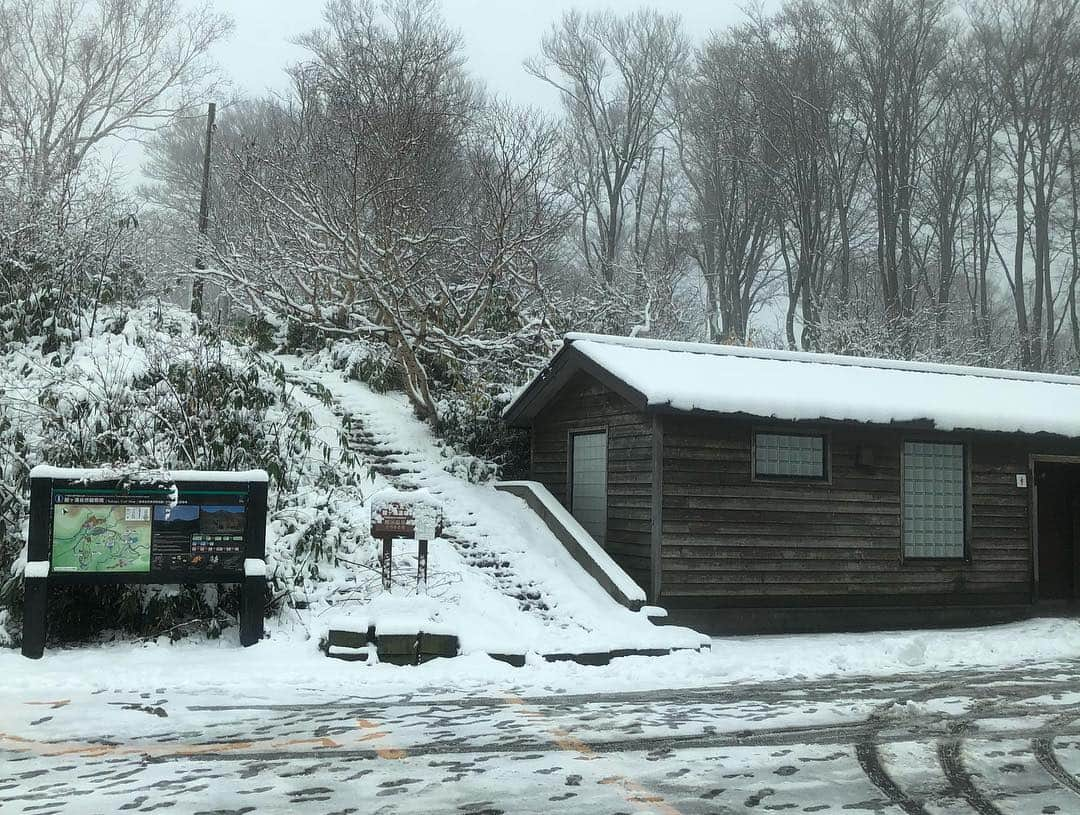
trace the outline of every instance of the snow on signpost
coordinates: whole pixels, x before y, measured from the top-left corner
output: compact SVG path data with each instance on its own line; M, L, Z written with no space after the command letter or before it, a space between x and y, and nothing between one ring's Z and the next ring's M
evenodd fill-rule
M426 587L428 572L428 542L441 534L443 521L441 504L426 490L403 492L395 490L385 490L373 497L370 507L372 537L382 541L380 560L383 589L390 591L392 583L392 543L394 539L414 539L418 541L417 590L421 593Z

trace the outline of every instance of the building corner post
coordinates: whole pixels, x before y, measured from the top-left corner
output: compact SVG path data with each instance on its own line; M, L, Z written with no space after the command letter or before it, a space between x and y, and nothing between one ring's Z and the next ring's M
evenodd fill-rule
M662 590L663 479L664 455L663 418L655 413L652 418L652 454L651 499L650 582L648 595L650 602L655 604L660 601Z

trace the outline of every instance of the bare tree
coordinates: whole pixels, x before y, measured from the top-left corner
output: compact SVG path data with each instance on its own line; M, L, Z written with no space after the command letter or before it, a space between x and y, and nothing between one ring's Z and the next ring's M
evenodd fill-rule
M859 81L858 99L861 117L867 129L877 222L877 262L886 317L893 322L909 317L914 309L916 292L913 271L913 204L926 130L938 113L940 102L931 92L931 80L941 67L950 33L944 22L948 8L944 0L833 0L833 16L844 45L848 61Z
M93 150L110 139L127 139L137 132L156 128L214 87L216 75L207 57L210 49L231 31L230 20L205 6L189 8L179 0L129 0L122 2L71 0L0 0L0 123L0 139L22 159L18 178L20 197L40 209L45 198L53 195L62 214L79 170Z
M614 285L620 256L631 223L641 223L640 203L633 194L647 186L634 178L654 153L658 140L669 124L662 107L665 92L683 60L685 47L678 19L645 9L620 18L611 12L567 12L542 40L542 57L527 62L527 69L561 92L571 134L572 179L569 185L577 203L582 249L587 267L596 273L609 289Z
M1080 319L1077 302L1080 283L1080 156L1076 151L1076 134L1070 132L1067 138L1067 170L1069 182L1068 198L1069 202L1068 232L1069 236L1069 264L1067 274L1067 294L1064 309L1068 317L1073 360L1074 367L1080 366Z
M765 149L754 82L753 40L748 31L712 36L697 52L692 68L674 85L675 133L680 162L692 190L691 212L695 230L691 250L704 278L709 340L746 343L750 316L772 283L767 260L774 243L777 211L773 169L767 165L776 156Z
M924 150L925 160L915 204L924 227L922 244L913 250L917 258L919 284L925 292L934 318L934 346L939 349L944 345L954 289L961 267L960 233L968 210L968 202L980 146L980 119L985 94L979 84L966 50L953 49L942 67L932 80L932 92L941 100L938 114L926 130Z
M760 49L757 84L762 136L766 141L781 223L781 253L787 273L788 304L785 325L789 347L813 348L824 308L832 301L841 307L849 292L852 231L852 200L858 186L865 153L865 131L850 118L851 83L824 8L806 1L791 4L774 18L758 22ZM796 314L803 328L797 342L795 333Z
M972 97L970 110L976 142L972 164L971 197L969 221L970 264L965 271L965 280L974 332L988 362L994 344L991 322L991 297L992 279L989 273L996 249L995 235L1006 206L1000 202L999 188L1002 182L1002 146L998 137L1003 125L1004 109L991 77L993 67L979 57L980 51L975 33L968 36L968 51L976 56L970 59L968 84Z
M1052 351L1058 326L1055 319L1050 230L1053 210L1058 197L1064 158L1077 107L1077 49L1080 44L1080 30L1077 26L1078 0L996 0L977 5L973 11L975 28L994 93L1000 98L1005 114L1006 151L1014 184L1015 234L1011 266L1001 257L1003 268L1013 295L1021 363L1026 368L1041 369ZM1029 250L1034 261L1033 279L1027 278L1025 267Z
M245 298L253 312L283 314L307 327L338 337L364 337L385 343L400 366L405 391L421 416L435 421L439 415L428 365L437 359L442 368L535 343L543 316L538 280L545 244L556 239L565 224L546 181L556 157L551 151L557 139L552 125L532 115L504 108L486 109L461 68L460 42L428 2L402 2L381 15L372 3L336 0L327 7L327 28L303 39L313 58L295 70L296 97L282 115L276 136L233 154L228 165L243 208L259 210L262 217L240 232L225 234L216 246L216 279Z

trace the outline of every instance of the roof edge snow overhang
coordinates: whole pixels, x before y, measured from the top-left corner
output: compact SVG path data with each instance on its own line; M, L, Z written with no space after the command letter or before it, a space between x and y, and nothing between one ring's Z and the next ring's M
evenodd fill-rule
M1076 376L1010 369L990 368L954 364L890 359L814 352L759 348L721 344L648 339L576 332L565 334L564 342L569 345L576 341L583 341L648 350L802 363L938 374L1080 386L1080 376Z
M1048 439L1080 439L1080 434L1073 436L1048 431L992 430L964 427L939 428L931 418L886 422L869 422L821 417L813 419L792 419L761 413L691 409L673 406L669 401L650 402L647 396L574 346L575 341L595 342L654 350L731 356L756 359L907 371L940 375L957 375L1080 386L1080 377L1007 370L801 352L781 351L697 343L648 340L582 333L567 333L561 347L551 360L503 410L503 420L512 426L527 428L578 372L584 372L624 399L640 412L667 415L723 416L771 422L877 427L955 433L986 433L994 435L1044 437Z
M552 359L506 407L503 412L503 419L507 424L517 427L529 427L532 421L578 372L586 373L623 398L636 408L645 411L648 407L646 395L632 387L573 346L574 335L568 335L563 345Z

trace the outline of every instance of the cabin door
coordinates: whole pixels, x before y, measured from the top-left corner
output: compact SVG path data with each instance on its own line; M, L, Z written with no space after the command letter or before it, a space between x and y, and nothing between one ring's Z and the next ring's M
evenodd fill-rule
M1080 583L1077 579L1080 529L1080 464L1049 462L1037 462L1035 472L1037 484L1039 599L1043 601L1071 601L1077 599Z
M575 433L570 436L571 455L570 490L570 511L575 518L596 541L603 545L606 537L607 509L607 431L595 432Z

